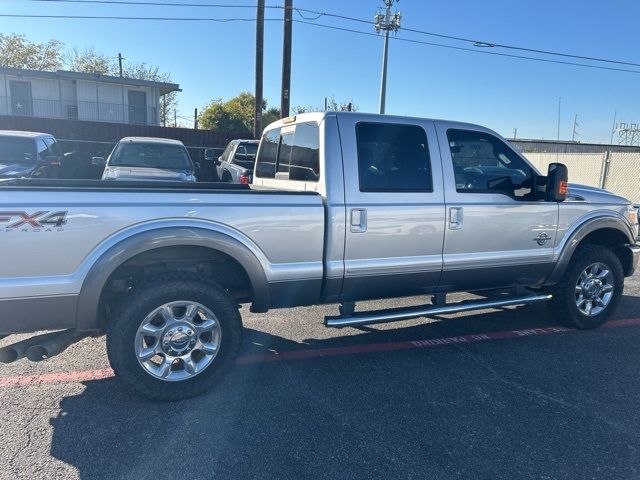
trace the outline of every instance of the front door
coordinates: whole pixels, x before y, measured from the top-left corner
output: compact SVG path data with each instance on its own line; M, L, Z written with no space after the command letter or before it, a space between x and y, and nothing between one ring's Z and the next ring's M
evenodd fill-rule
M542 200L535 186L538 174L529 163L501 139L490 132L463 128L456 124L438 123L438 137L441 146L445 185L447 216L443 254L443 273L439 289L444 290L470 290L518 285L530 286L539 284L549 272L553 263L553 251L557 233L559 204Z
M31 83L26 81L18 81L10 80L10 91L12 106L12 115L19 116L33 116L33 107Z
M147 124L146 92L142 91L128 90L128 101L129 123L134 124Z
M345 184L345 198L347 219L344 261L345 271L341 301L348 301L429 293L437 287L441 273L445 214L441 164L434 123L426 120L397 119L389 120L377 116L368 121L356 121L363 117L338 116L341 135Z

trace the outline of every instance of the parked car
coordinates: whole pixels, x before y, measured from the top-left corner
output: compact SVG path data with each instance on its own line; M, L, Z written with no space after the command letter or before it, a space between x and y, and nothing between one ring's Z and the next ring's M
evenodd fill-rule
M17 131L0 130L0 178L41 177L56 177L63 155L54 137L48 134L35 132Z
M554 318L580 330L598 327L610 318L622 297L624 278L633 274L640 257L637 213L628 200L597 188L567 184L566 166L556 163L543 175L499 135L484 127L458 122L346 112L303 113L268 125L261 139L253 185L136 182L133 188L123 182L18 179L4 182L0 187L0 217L3 247L0 252L0 335L61 329L0 348L0 362L25 357L37 360L53 356L81 337L106 333L108 358L114 371L129 388L148 397L173 401L200 393L233 365L243 338L240 304L251 304L251 312L328 303L339 304L338 314L324 318L326 327L350 327L450 313L547 302ZM388 310L357 311L356 301L412 295L432 296L428 304ZM448 292L479 292L476 298L458 303L447 303Z
M201 167L202 176L199 180L215 182L220 180L217 175L217 166L219 161L219 157L224 153L225 148L219 147L212 147L204 149L204 162Z
M257 140L233 140L228 145L218 160L217 169L218 177L222 182L247 184L251 183L259 141Z
M92 161L94 165L104 165L103 180L128 180L196 182L196 168L187 150L181 141L167 139L146 137L125 137L117 143L106 161L101 157L93 157Z

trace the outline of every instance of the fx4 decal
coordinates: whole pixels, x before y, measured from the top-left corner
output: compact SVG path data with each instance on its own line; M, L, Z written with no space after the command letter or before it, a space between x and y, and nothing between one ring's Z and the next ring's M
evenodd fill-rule
M47 211L38 211L33 213L29 213L21 211L0 211L0 224L5 223L10 223L2 226L7 230L14 229L27 229L24 227L31 227L35 230L44 229L50 229L53 227L59 229L67 223L66 217L68 212L64 211L51 212Z

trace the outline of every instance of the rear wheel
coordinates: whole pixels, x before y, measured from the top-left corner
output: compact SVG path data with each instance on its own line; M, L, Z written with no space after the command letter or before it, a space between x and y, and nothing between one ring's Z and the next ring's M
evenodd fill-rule
M219 285L207 282L191 274L172 274L148 284L135 293L123 304L110 323L107 334L107 351L112 368L123 383L137 393L150 398L162 400L177 400L191 397L205 391L232 366L240 346L242 330L241 318L235 303Z
M233 181L233 180L230 173L229 172L225 170L223 174L222 181L228 183L232 183Z
M582 329L592 329L600 326L608 320L616 308L622 294L624 279L623 269L620 261L614 253L605 247L593 245L585 245L576 252L570 262L560 282L552 288L553 299L549 304L553 317L560 317L567 325Z

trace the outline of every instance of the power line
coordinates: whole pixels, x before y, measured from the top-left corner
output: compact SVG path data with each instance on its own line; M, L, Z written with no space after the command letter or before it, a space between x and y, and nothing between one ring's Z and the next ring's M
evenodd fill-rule
M255 8L255 5L248 4L246 5L228 4L216 3L186 3L162 2L152 1L148 2L128 0L31 0L31 1L55 3L69 3L92 4L112 4L150 6L190 7L202 7L225 8ZM277 8L275 7L266 7L269 8Z
M631 62L606 58L568 53L542 49L531 48L493 42L432 32L408 27L402 27L405 31L419 34L468 43L480 48L501 48L540 54L554 56L623 65L640 67L640 63ZM148 6L192 7L219 8L254 8L256 5L237 5L221 3L186 3L151 1L147 2L136 0L31 0L41 2L60 3L107 4L114 4ZM334 13L301 8L293 8L303 20L311 21L316 20L324 16L362 23L370 25L371 21ZM271 9L284 9L283 5L273 5L264 7ZM315 15L315 17L306 17L303 12Z
M29 14L0 14L0 18L32 18L65 19L114 20L171 21L194 21L199 22L208 21L221 23L238 22L255 22L255 18L223 18L201 17L157 17L123 16L79 15L51 15ZM548 63L558 64L604 70L640 74L640 71L636 70L557 60L482 50L400 37L395 36L394 40L437 47L469 52ZM379 37L375 33L324 24L312 21L293 19L294 22L318 27L370 36ZM122 0L33 0L33 1L98 3L107 2L121 3ZM640 66L640 64L625 62L609 61L609 63L620 63L625 65ZM339 15L326 13L323 15L341 18L350 18ZM265 18L265 21L284 21L280 18ZM138 4L145 4L148 2L134 2ZM281 8L272 6L264 8ZM408 31L414 30L402 28ZM297 11L301 9L293 8ZM134 3L132 0L128 3ZM355 19L364 22L363 20Z
M206 21L223 23L234 22L255 22L255 18L222 18L200 17L153 17L131 16L114 16L92 15L68 15L24 14L0 14L0 17L13 18L36 18L59 19L78 19L101 20L133 20L156 21ZM265 21L283 21L279 18L265 18Z
M424 41L395 36L390 38L396 41L400 41L457 50L503 57L529 60L541 62L583 67L597 69L616 71L640 74L639 70L626 69L620 68L586 64L582 63L557 60L546 59L521 55L510 54L480 50L469 48ZM342 27L298 20L293 20L298 23L336 30L354 33L369 36L380 37L376 33L368 32Z

